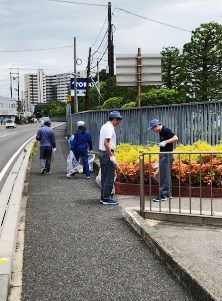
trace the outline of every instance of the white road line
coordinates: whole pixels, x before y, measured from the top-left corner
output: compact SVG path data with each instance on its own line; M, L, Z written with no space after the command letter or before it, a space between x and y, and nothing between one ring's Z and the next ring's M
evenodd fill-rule
M23 144L14 154L7 163L3 169L0 174L0 181L1 181L8 169L15 158L20 152L26 144L32 140L32 139L36 137L36 135L35 135L32 137Z
M15 134L19 131L15 131L15 132L8 133L4 135L0 135L0 138L4 137ZM24 129L18 132L24 131L27 131L29 129Z

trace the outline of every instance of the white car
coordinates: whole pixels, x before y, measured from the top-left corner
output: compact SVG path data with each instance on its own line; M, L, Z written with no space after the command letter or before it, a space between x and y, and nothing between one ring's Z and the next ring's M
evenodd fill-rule
M11 128L16 128L17 126L14 120L10 119L8 119L7 121L6 119L5 127L6 129Z
M42 128L44 126L44 122L47 120L50 120L50 117L43 117L40 119L41 125Z

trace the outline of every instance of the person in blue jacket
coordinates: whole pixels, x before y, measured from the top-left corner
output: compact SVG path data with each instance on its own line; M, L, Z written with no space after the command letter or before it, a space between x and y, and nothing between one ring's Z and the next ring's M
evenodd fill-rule
M86 178L89 179L90 177L90 172L88 160L88 148L90 152L93 149L92 144L92 140L90 132L86 130L85 123L84 121L78 121L77 124L78 129L77 130L74 134L74 139L71 140L71 150L72 150L77 161L79 160L80 156L82 157L83 169L86 175Z
M37 131L36 140L40 142L40 160L41 170L41 174L49 174L51 165L52 157L56 150L56 145L55 136L54 132L52 128L50 128L52 122L48 119L44 121L44 126L42 127Z

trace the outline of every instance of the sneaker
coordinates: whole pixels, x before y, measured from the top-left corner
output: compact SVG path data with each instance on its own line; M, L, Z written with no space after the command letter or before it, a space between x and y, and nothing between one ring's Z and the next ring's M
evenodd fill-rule
M45 168L42 168L41 170L41 174L45 174Z
M110 198L108 199L104 199L103 201L103 205L117 205L118 203L118 201Z
M90 179L90 176L87 176L86 179Z
M70 178L74 178L75 176L75 174L67 174L67 177Z
M166 197L161 197L161 198L158 196L154 197L153 200L154 202L167 201L168 198Z
M102 199L100 199L100 203L102 204L104 200Z
M49 172L46 172L46 174L50 174L50 170Z

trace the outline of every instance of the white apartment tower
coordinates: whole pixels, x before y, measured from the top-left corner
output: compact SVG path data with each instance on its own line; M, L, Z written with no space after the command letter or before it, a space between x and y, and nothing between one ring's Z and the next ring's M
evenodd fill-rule
M45 75L43 71L44 70L38 70L36 74L25 74L24 77L24 109L27 111L32 111L34 110L34 106L39 103L45 103L46 101L46 82Z
M67 100L67 96L70 90L70 83L71 73L64 73L52 75L45 75L43 70L38 70L37 74L25 74L24 78L25 92L24 91L25 99L24 104L25 108L29 111L34 111L34 106L38 103L44 103L48 101L56 100L66 102Z

